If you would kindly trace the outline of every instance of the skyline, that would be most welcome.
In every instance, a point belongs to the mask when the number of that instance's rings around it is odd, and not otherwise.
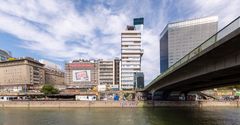
[[[142,66],[143,72],[145,73],[146,83],[150,82],[154,78],[159,74],[159,60],[159,35],[168,22],[172,22],[209,16],[219,16],[219,30],[221,28],[232,20],[239,16],[238,12],[240,1],[235,0],[227,1],[213,0],[209,2],[197,0],[193,1],[150,1],[143,1],[139,2],[135,1],[109,1],[105,2],[101,1],[94,3],[86,1],[49,1],[0,1],[0,48],[11,51],[13,56],[19,57],[22,56],[30,56],[39,59],[46,59],[57,63],[63,66],[64,62],[75,58],[96,59],[113,59],[116,57],[120,57],[121,37],[120,33],[126,28],[126,25],[132,24],[132,19],[136,17],[144,17],[145,20],[142,44],[144,51]],[[156,54],[154,59],[152,53]]]

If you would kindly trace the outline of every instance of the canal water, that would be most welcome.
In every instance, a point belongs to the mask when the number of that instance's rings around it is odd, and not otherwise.
[[[223,108],[207,108],[202,108],[60,108],[62,109],[54,108],[35,108],[31,109],[23,108],[10,108],[0,109],[0,125],[240,125],[240,108],[231,108],[227,107]]]

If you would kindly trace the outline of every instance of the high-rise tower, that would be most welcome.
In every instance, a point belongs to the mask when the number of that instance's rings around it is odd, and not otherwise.
[[[215,33],[217,32],[217,30],[218,18],[214,16],[213,17],[209,17],[190,20],[178,22],[171,23],[167,25],[160,35],[160,69],[161,73],[168,69],[168,68],[191,51],[202,43]]]
[[[119,89],[126,90],[133,90],[134,88],[134,73],[137,72],[141,72],[141,58],[143,54],[143,52],[141,44],[141,36],[143,28],[143,18],[137,18],[135,19],[134,20],[134,26],[127,26],[126,30],[121,33],[121,88]]]

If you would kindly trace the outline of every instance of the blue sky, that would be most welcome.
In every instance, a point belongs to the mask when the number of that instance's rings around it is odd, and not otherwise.
[[[125,29],[126,25],[131,24],[134,17],[144,17],[145,21],[143,39],[143,45],[144,53],[142,61],[142,68],[145,74],[145,78],[147,83],[159,74],[159,34],[167,23],[182,20],[210,16],[219,16],[219,28],[221,28],[232,20],[239,16],[240,4],[239,0],[159,0],[38,0],[5,0],[0,2],[0,48],[11,51],[13,56],[16,57],[29,56],[38,59],[44,59],[53,61],[63,66],[64,61],[80,58],[89,59],[112,59],[116,57],[120,57],[120,33]]]

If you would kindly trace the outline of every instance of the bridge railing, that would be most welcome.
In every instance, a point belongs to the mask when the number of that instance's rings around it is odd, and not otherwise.
[[[183,65],[189,61],[191,59],[196,56],[201,52],[212,45],[220,40],[226,36],[240,27],[240,16],[233,21],[220,30],[219,31],[204,42],[190,52],[174,64],[171,66],[164,72],[157,77],[146,86],[145,89],[147,88],[160,79],[164,77],[169,74],[178,69]]]

